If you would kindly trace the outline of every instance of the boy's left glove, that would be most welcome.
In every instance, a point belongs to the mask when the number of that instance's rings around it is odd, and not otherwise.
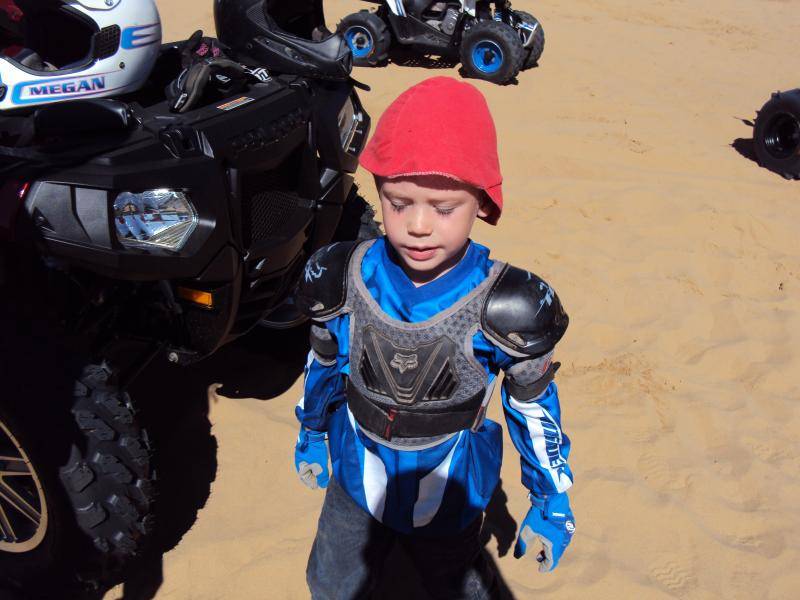
[[[311,489],[326,488],[329,482],[328,459],[328,449],[325,441],[326,433],[312,430],[301,427],[295,449],[295,467],[302,483]]]
[[[563,553],[571,541],[575,528],[575,522],[569,503],[568,494],[564,492],[543,498],[529,495],[533,505],[527,514],[521,526],[514,552],[515,559],[525,555],[529,544],[538,540],[543,544],[543,550],[539,552],[536,558],[540,563],[539,572],[549,572],[556,568]]]

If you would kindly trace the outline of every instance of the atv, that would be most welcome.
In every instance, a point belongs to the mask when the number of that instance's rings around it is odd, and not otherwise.
[[[142,425],[130,387],[152,360],[190,366],[257,327],[291,327],[302,321],[291,300],[307,256],[332,241],[377,235],[372,210],[359,195],[352,179],[371,124],[350,77],[350,50],[340,35],[319,38],[324,26],[320,0],[293,3],[217,0],[215,10],[220,45],[248,76],[234,81],[229,71],[204,71],[206,88],[169,96],[184,69],[185,43],[164,44],[145,88],[124,97],[68,101],[0,115],[0,313],[2,338],[0,416],[0,581],[33,592],[45,585],[109,585],[117,582],[120,570],[144,550],[151,536],[158,485],[153,465],[157,445]]]
[[[387,61],[394,42],[417,52],[461,59],[464,75],[501,84],[509,82],[522,70],[530,68],[538,63],[544,48],[544,32],[538,20],[527,12],[512,10],[509,1],[500,0],[493,3],[485,0],[434,1],[428,0],[365,0],[380,5],[375,12],[363,10],[345,17],[339,24],[337,30],[345,37],[353,53],[356,66],[375,66]]]
[[[800,179],[800,88],[787,91],[774,93],[770,100],[766,102],[759,112],[755,121],[753,138],[756,156],[760,165],[783,176],[787,179]]]

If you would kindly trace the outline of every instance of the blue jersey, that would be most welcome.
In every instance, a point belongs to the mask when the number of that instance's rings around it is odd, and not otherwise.
[[[327,433],[334,477],[355,502],[379,521],[400,532],[430,535],[455,533],[470,524],[485,508],[499,480],[502,457],[502,426],[488,419],[476,430],[464,430],[429,447],[402,449],[377,441],[362,431],[347,406],[344,380],[349,374],[349,315],[345,314],[324,323],[339,343],[336,364],[323,365],[310,353],[305,372],[304,396],[295,410],[303,427]],[[488,276],[492,264],[487,247],[471,242],[462,260],[446,274],[422,286],[416,287],[388,253],[385,238],[377,240],[362,259],[361,272],[366,287],[384,312],[390,317],[407,322],[424,321],[449,307],[476,287]],[[558,393],[554,382],[534,400],[518,401],[510,395],[504,381],[501,389],[504,413],[512,440],[521,457],[523,485],[537,497],[563,492],[572,485],[572,473],[566,463],[571,443],[561,429]],[[512,366],[516,360],[493,344],[480,331],[473,336],[473,353],[487,372],[490,388],[496,382],[499,372]]]

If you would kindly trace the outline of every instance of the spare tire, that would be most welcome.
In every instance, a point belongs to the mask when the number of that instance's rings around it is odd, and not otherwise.
[[[761,108],[755,121],[753,142],[756,156],[760,165],[789,179],[800,179],[800,88],[792,90],[774,93],[769,101]]]

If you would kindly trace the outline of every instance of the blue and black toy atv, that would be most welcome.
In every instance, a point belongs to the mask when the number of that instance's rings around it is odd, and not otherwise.
[[[464,75],[501,84],[509,82],[521,71],[536,65],[544,49],[544,32],[538,20],[529,13],[512,9],[509,1],[465,0],[438,1],[424,0],[364,0],[380,5],[376,11],[363,10],[345,17],[338,25],[338,32],[343,34],[351,48],[356,66],[376,66],[386,61],[393,46],[402,45],[417,52],[460,59]]]

